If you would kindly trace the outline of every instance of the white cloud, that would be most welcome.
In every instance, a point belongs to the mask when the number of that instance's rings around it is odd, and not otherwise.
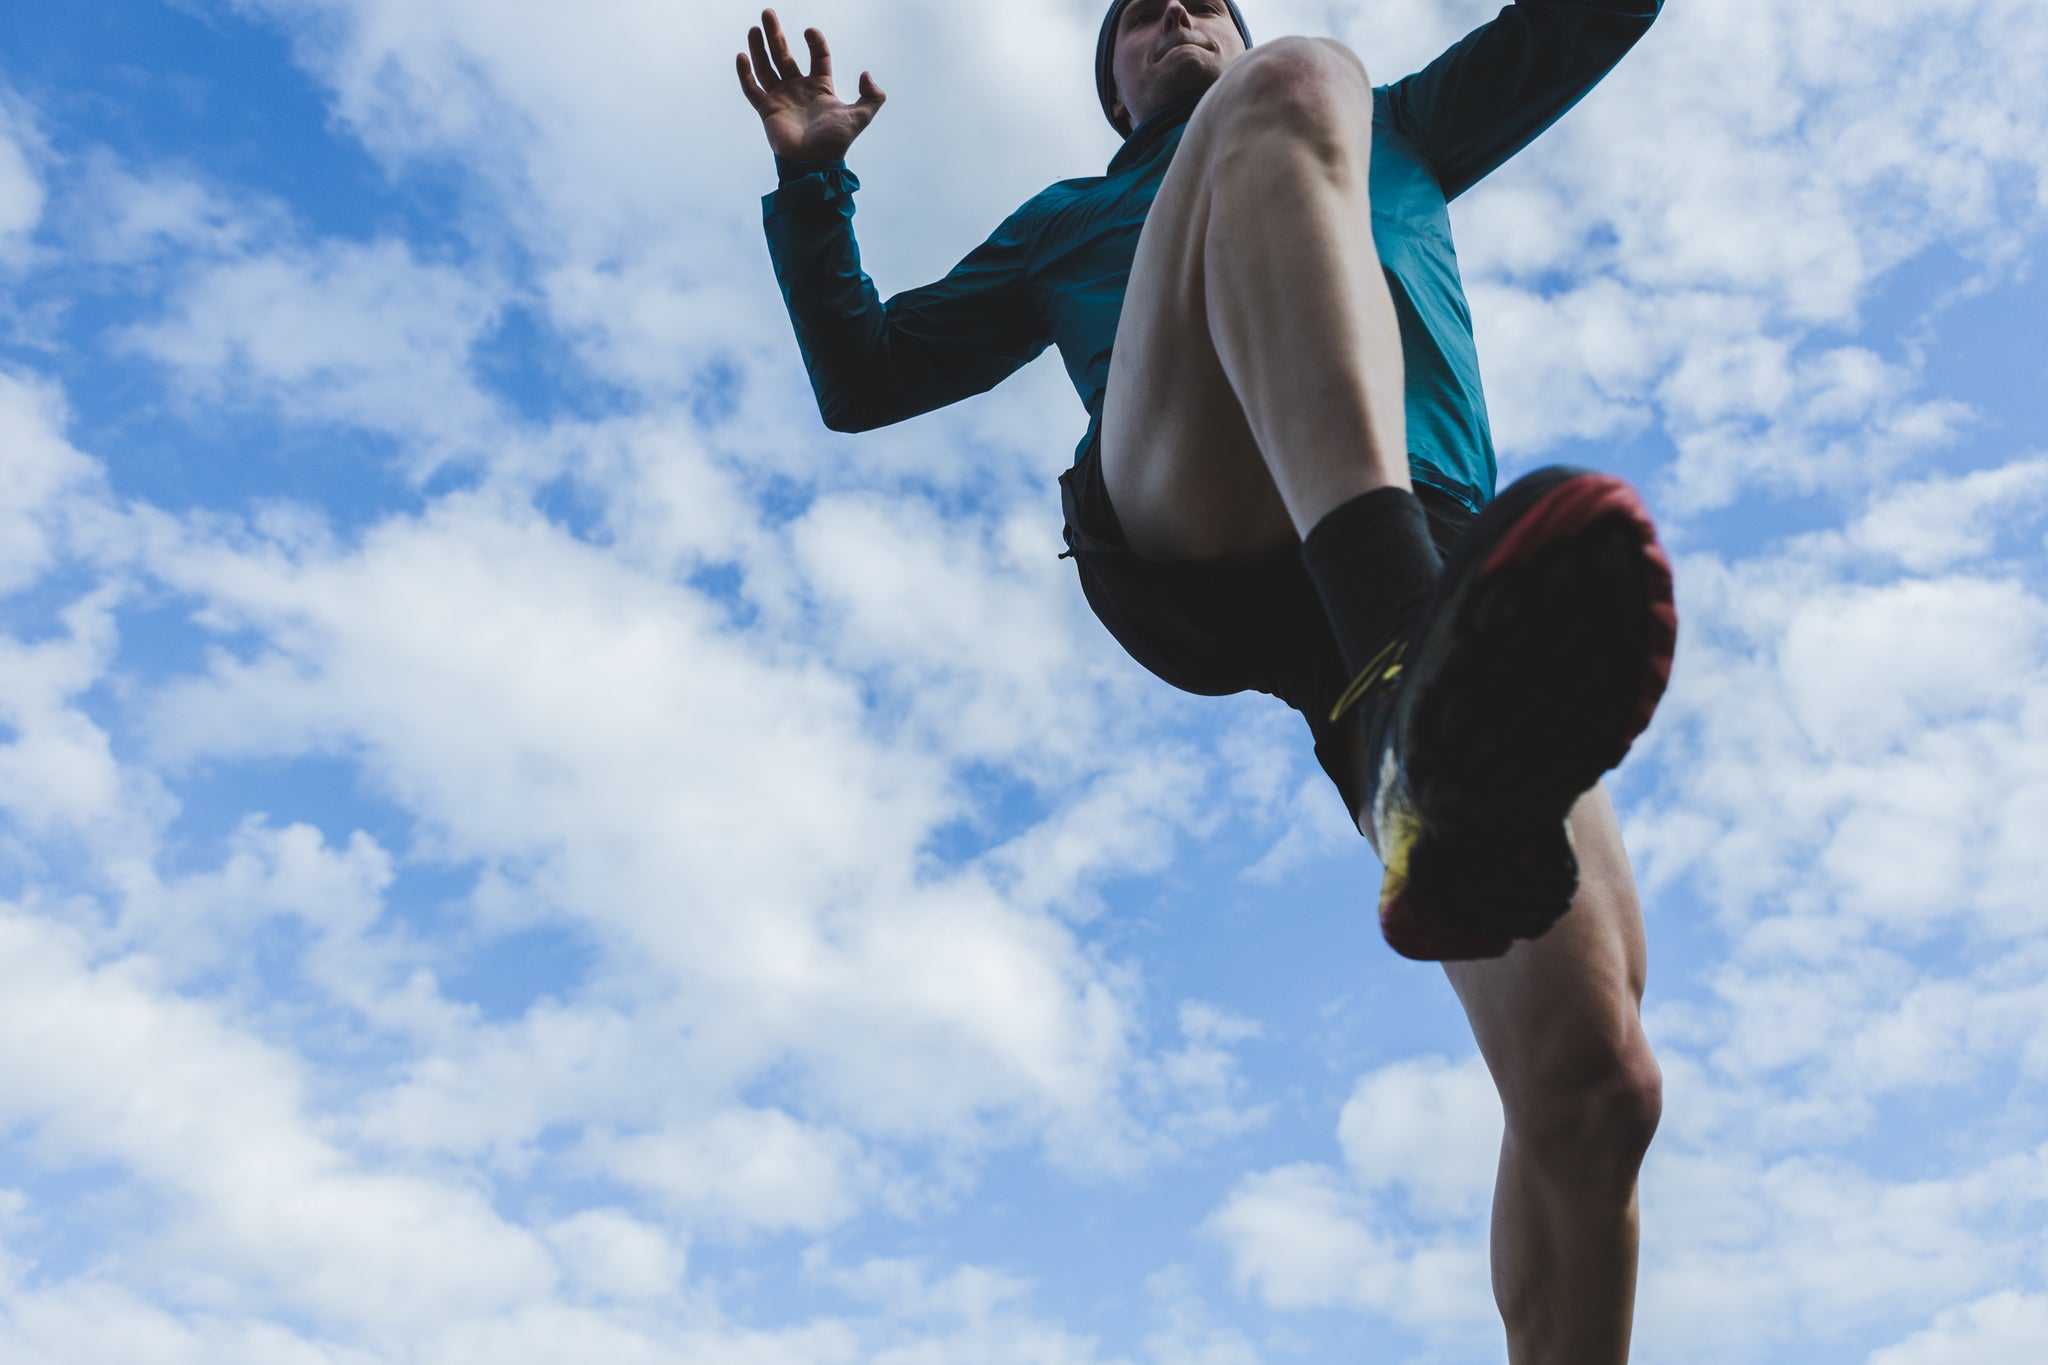
[[[1943,1311],[1929,1329],[1873,1355],[1867,1365],[1941,1365],[1961,1359],[1984,1365],[2028,1365],[2048,1353],[2048,1296],[2006,1291],[1960,1308]]]
[[[239,194],[195,180],[189,174],[121,165],[110,155],[99,153],[86,158],[82,180],[68,191],[64,213],[68,254],[75,262],[122,266],[174,264],[185,268],[199,261],[231,259],[251,251],[260,241],[287,233],[290,219],[281,206],[249,193]]]
[[[1998,1160],[1947,1179],[1883,1181],[1840,1161],[1798,1158],[1767,1164],[1717,1145],[1718,1150],[1654,1151],[1644,1173],[1643,1218],[1649,1258],[1641,1286],[1638,1319],[1642,1352],[1654,1359],[1667,1351],[1702,1363],[1753,1360],[1770,1346],[1925,1319],[1950,1303],[1989,1292],[2009,1280],[2038,1228],[2044,1188],[2039,1154]],[[1729,1303],[1742,1303],[1743,1313],[1729,1314]]]
[[[1786,623],[1777,654],[1794,719],[1823,754],[1875,758],[1924,728],[1987,713],[2008,713],[2036,688],[2048,634],[2048,606],[2017,583],[1964,578],[1847,589],[1806,598]]]
[[[2048,458],[2034,458],[1957,477],[1938,477],[1895,485],[1846,530],[1847,540],[1855,549],[1889,559],[1916,573],[1931,573],[1991,554],[2000,532],[2015,524],[2025,525],[2048,495]]]
[[[155,776],[123,767],[115,757],[109,734],[78,705],[80,696],[100,681],[118,644],[112,611],[118,591],[103,588],[75,601],[60,614],[65,634],[30,644],[0,634],[0,721],[12,731],[0,745],[0,806],[24,833],[54,850],[73,843],[92,849],[116,866],[147,854],[150,839],[171,808],[167,793]]]
[[[1235,1049],[1266,1036],[1265,1026],[1204,1002],[1186,1001],[1178,1009],[1182,1048],[1159,1055],[1147,1082],[1157,1101],[1167,1112],[1166,1133],[1174,1141],[1194,1148],[1264,1127],[1272,1117],[1273,1105],[1245,1103],[1252,1089]]]
[[[10,264],[21,255],[26,243],[42,219],[46,200],[45,188],[30,153],[35,144],[34,130],[5,87],[0,85],[0,264]]]
[[[1399,1063],[1361,1077],[1338,1122],[1344,1168],[1302,1163],[1244,1176],[1204,1226],[1228,1253],[1237,1284],[1276,1310],[1346,1307],[1365,1310],[1425,1334],[1441,1345],[1472,1349],[1493,1338],[1487,1324],[1495,1320],[1481,1217],[1487,1206],[1502,1133],[1501,1111],[1482,1061],[1476,1055],[1456,1066],[1438,1058]],[[1411,1217],[1399,1216],[1396,1202],[1405,1203]]]
[[[1145,1285],[1164,1321],[1144,1344],[1152,1365],[1260,1365],[1261,1356],[1247,1335],[1219,1321],[1213,1306],[1205,1301],[1196,1278],[1185,1265],[1173,1265],[1150,1276]]]
[[[1338,1134],[1350,1172],[1363,1189],[1372,1191],[1403,1190],[1417,1215],[1434,1220],[1468,1219],[1487,1209],[1504,1126],[1500,1102],[1484,1062],[1475,1055],[1456,1065],[1445,1059],[1416,1059],[1362,1077],[1341,1115]]]
[[[329,244],[301,253],[254,256],[207,268],[180,292],[170,317],[131,332],[133,347],[172,369],[186,392],[214,403],[275,405],[294,418],[361,428],[404,438],[416,466],[430,470],[440,458],[480,455],[485,441],[501,435],[494,403],[475,386],[470,366],[472,351],[496,318],[503,300],[486,285],[450,267],[422,263],[400,242],[382,241],[367,245]]]
[[[1285,1311],[1338,1307],[1368,1311],[1450,1348],[1473,1350],[1498,1343],[1499,1331],[1491,1292],[1484,1232],[1435,1228],[1411,1234],[1359,1195],[1340,1174],[1322,1165],[1300,1164],[1245,1177],[1204,1226],[1227,1248],[1238,1287],[1255,1293],[1267,1307]]]
[[[1060,560],[1040,508],[1018,508],[993,521],[945,521],[936,506],[919,499],[862,494],[820,498],[790,529],[790,549],[824,618],[823,643],[842,666],[880,677],[890,702],[959,759],[1006,763],[1062,743],[1080,748],[1100,723],[1092,690],[1074,686],[1107,672],[1108,652],[1087,647],[1098,642],[1076,599],[1071,569]],[[1080,755],[1071,751],[1058,756],[1070,764]]]
[[[971,1265],[943,1274],[920,1262],[897,1259],[873,1259],[845,1269],[832,1265],[827,1257],[814,1255],[808,1259],[815,1276],[855,1301],[877,1310],[876,1330],[863,1360],[881,1365],[1109,1365],[1094,1342],[1036,1317],[1030,1310],[1031,1284],[1014,1275]]]
[[[1776,905],[1809,916],[1824,906],[1916,941],[1960,916],[1980,934],[2030,936],[2020,887],[2040,882],[2040,855],[2015,835],[2042,800],[2043,713],[2048,713],[2048,602],[1996,563],[1935,577],[1841,578],[1845,539],[1822,537],[1779,555],[1731,564],[1706,556],[1688,557],[1679,568],[1685,631],[1676,684],[1651,741],[1669,773],[1662,796],[1631,811],[1631,837],[1653,891],[1692,875],[1725,916],[1745,918]],[[1982,533],[1946,529],[1944,507],[1976,489],[2024,489],[2032,465],[2024,463],[1941,489],[1925,486],[1896,496],[1930,506],[1926,534],[1905,542],[1908,557],[1930,558],[1923,546],[1983,543]],[[1851,550],[1883,545],[1897,514],[1883,502],[1845,537]]]
[[[118,1284],[81,1280],[31,1290],[12,1283],[0,1287],[0,1352],[27,1365],[373,1365],[374,1353],[326,1344],[315,1344],[273,1324],[196,1315],[189,1319],[167,1312]]]
[[[852,1216],[861,1204],[859,1148],[845,1133],[817,1129],[779,1112],[730,1108],[694,1127],[632,1137],[601,1137],[586,1145],[584,1155],[599,1170],[653,1194],[659,1201],[699,1220],[773,1231],[825,1232]]]
[[[1267,1303],[1280,1308],[1325,1306],[1357,1299],[1366,1270],[1383,1267],[1391,1255],[1353,1212],[1353,1197],[1333,1170],[1322,1166],[1302,1164],[1262,1173],[1244,1180],[1210,1222],[1210,1229],[1229,1246],[1239,1286],[1256,1288]]]
[[[673,1297],[683,1283],[687,1269],[687,1249],[673,1234],[618,1209],[590,1209],[548,1227],[546,1236],[554,1249],[566,1280],[578,1291],[595,1299],[656,1305]]]
[[[269,922],[294,918],[320,946],[312,950],[328,978],[324,984],[344,999],[367,1000],[372,988],[358,973],[360,941],[384,912],[383,894],[394,878],[391,856],[366,834],[355,832],[342,849],[330,849],[320,831],[302,823],[278,830],[256,815],[246,817],[232,838],[225,863],[217,869],[163,881],[140,867],[121,870],[113,879],[123,892],[122,929],[132,943],[146,947],[158,969],[184,980],[227,970],[244,980],[258,978],[256,959]]]
[[[1062,734],[1005,736],[1009,761],[1057,774],[1073,794],[978,865],[933,868],[922,850],[962,809],[947,764],[982,747],[972,737],[903,735],[867,714],[849,681],[793,642],[731,634],[716,604],[631,568],[535,519],[478,499],[446,499],[429,518],[386,523],[356,547],[249,545],[175,536],[147,552],[165,580],[205,601],[207,620],[225,632],[259,631],[271,646],[168,690],[152,730],[164,757],[180,763],[313,751],[352,754],[417,820],[434,857],[498,869],[502,886],[548,921],[584,926],[605,949],[604,971],[641,999],[682,998],[681,1014],[657,1013],[677,1072],[700,1074],[714,1103],[747,1078],[789,1067],[812,1103],[867,1132],[970,1134],[986,1120],[1044,1129],[1075,1160],[1103,1160],[1122,1128],[1115,1097],[1130,1058],[1130,982],[1088,955],[1056,916],[1081,902],[1090,879],[1163,853],[1197,780],[1173,767],[1150,769],[1142,752],[1096,773]],[[538,1105],[488,1103],[511,1129],[459,1119],[468,1078],[495,1072],[471,1062],[414,1078],[419,1089],[387,1120],[430,1142],[516,1142],[595,1096],[586,1088],[537,1088]],[[1032,693],[1067,656],[1057,651],[1025,655]],[[433,1113],[454,1121],[446,1139],[426,1138],[417,1125]],[[606,1071],[605,1093],[623,1095],[631,1077]],[[511,1073],[538,1035],[503,1054]],[[428,1097],[450,1086],[454,1110]]]
[[[78,937],[11,909],[0,917],[0,1067],[7,1126],[29,1125],[45,1161],[66,1166],[116,1162],[162,1193],[182,1215],[137,1255],[137,1271],[172,1292],[232,1310],[275,1304],[316,1316],[407,1327],[447,1313],[496,1311],[551,1288],[553,1271],[528,1236],[503,1225],[474,1191],[412,1177],[358,1170],[304,1120],[304,1086],[295,1062],[240,1035],[205,1007],[155,994],[136,962],[92,966]]]
[[[64,435],[69,418],[61,393],[52,385],[0,369],[0,597],[22,589],[40,577],[54,562],[57,539],[63,529],[66,494],[87,490],[98,482],[100,472],[94,463],[71,446]]]

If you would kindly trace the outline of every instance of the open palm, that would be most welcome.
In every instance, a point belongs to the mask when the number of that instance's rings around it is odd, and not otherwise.
[[[749,30],[750,55],[740,54],[736,62],[742,91],[761,118],[772,150],[779,156],[796,160],[835,160],[843,158],[853,141],[872,121],[887,97],[865,71],[859,79],[859,101],[850,104],[840,101],[833,86],[830,53],[822,34],[815,28],[804,31],[812,62],[808,74],[799,67],[774,10],[765,10],[762,25]]]

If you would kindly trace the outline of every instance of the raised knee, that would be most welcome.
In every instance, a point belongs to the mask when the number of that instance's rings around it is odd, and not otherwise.
[[[1360,142],[1370,147],[1372,87],[1364,65],[1350,49],[1333,40],[1292,36],[1260,44],[1232,63],[1205,103],[1211,118],[1222,123],[1225,138],[1275,135],[1305,144],[1314,150],[1349,148]]]
[[[1584,1071],[1574,1082],[1538,1092],[1507,1115],[1512,1140],[1538,1165],[1562,1177],[1594,1184],[1611,1183],[1631,1187],[1659,1126],[1662,1113],[1662,1076],[1654,1057],[1645,1043],[1616,1056],[1589,1079]]]

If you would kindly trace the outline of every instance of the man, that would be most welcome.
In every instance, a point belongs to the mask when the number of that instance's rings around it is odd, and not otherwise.
[[[1443,962],[1502,1096],[1507,1123],[1494,1209],[1493,1278],[1515,1365],[1622,1362],[1628,1354],[1638,1245],[1637,1174],[1661,1112],[1661,1077],[1639,1021],[1647,958],[1639,904],[1601,774],[1620,762],[1662,695],[1676,638],[1668,569],[1641,503],[1621,481],[1580,470],[1540,470],[1493,499],[1495,463],[1446,206],[1576,104],[1651,25],[1662,0],[1520,0],[1415,76],[1375,89],[1358,58],[1336,42],[1289,37],[1255,48],[1236,0],[1114,0],[1097,43],[1102,110],[1126,142],[1103,176],[1060,182],[1026,204],[941,282],[882,301],[858,262],[847,150],[887,98],[866,72],[852,105],[836,97],[825,39],[809,29],[810,71],[798,65],[771,10],[737,62],[741,88],[763,120],[782,185],[764,201],[769,248],[824,417],[835,430],[869,430],[987,390],[1056,342],[1092,420],[1063,486],[1067,542],[1092,608],[1132,657],[1170,683],[1198,694],[1269,691],[1305,714],[1324,768],[1387,867],[1379,904],[1384,937],[1406,957]]]

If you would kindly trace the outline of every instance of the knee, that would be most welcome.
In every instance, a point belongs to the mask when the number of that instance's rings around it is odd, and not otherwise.
[[[1560,1178],[1591,1187],[1632,1188],[1662,1118],[1662,1075],[1646,1040],[1615,1051],[1596,1067],[1583,1060],[1573,1068],[1575,1080],[1531,1091],[1533,1097],[1512,1109],[1507,1116],[1512,1141],[1538,1166]]]
[[[1370,147],[1373,90],[1364,65],[1350,49],[1332,40],[1297,36],[1277,39],[1252,49],[1230,66],[1203,106],[1226,146],[1247,139],[1279,138],[1331,160]]]

